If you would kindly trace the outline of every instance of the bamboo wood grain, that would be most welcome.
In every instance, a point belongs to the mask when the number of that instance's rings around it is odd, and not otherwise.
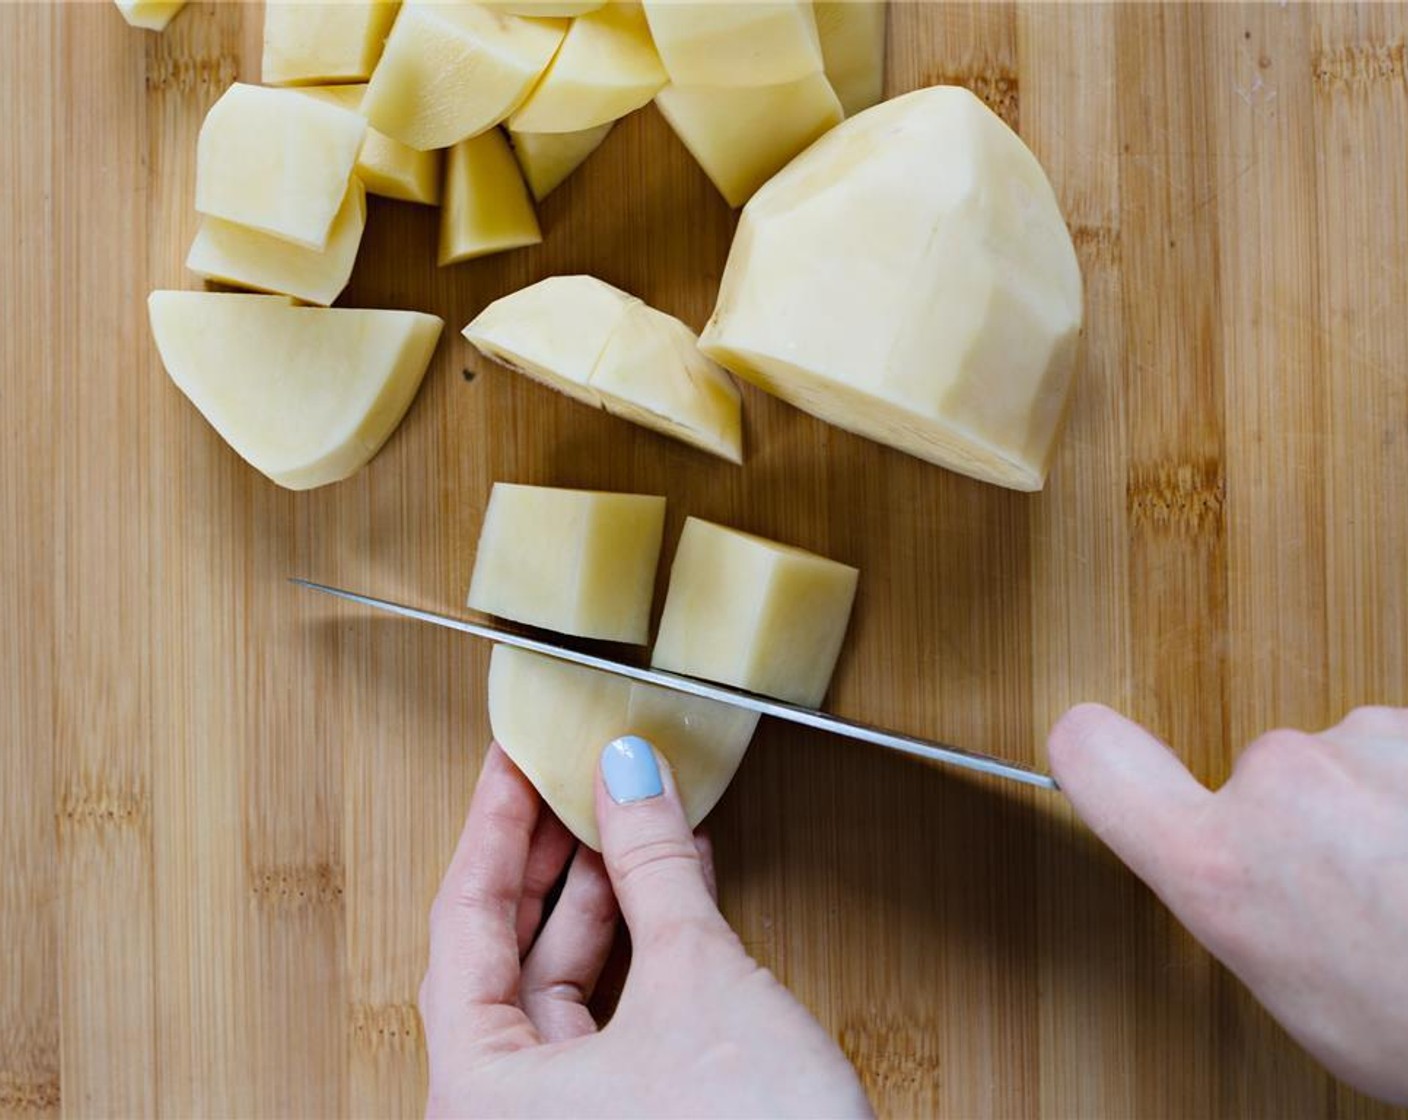
[[[855,624],[829,703],[839,713],[1040,763],[1046,728],[1071,702],[1099,698],[1149,722],[1207,782],[1223,780],[1243,742],[1272,725],[1325,726],[1356,702],[1408,702],[1408,168],[1404,6],[895,4],[890,31],[890,93],[942,80],[970,85],[1019,130],[1048,168],[1073,231],[1086,280],[1088,330],[1069,425],[1047,491],[1028,498],[962,479],[837,431],[746,388],[748,465],[740,471],[552,394],[478,360],[455,332],[487,301],[545,274],[588,270],[702,326],[727,253],[733,218],[653,110],[632,116],[542,208],[544,246],[445,270],[434,267],[435,213],[376,199],[347,304],[427,309],[447,318],[447,335],[408,420],[369,469],[343,484],[299,496],[277,490],[240,463],[165,378],[147,335],[143,298],[150,287],[187,287],[195,140],[203,113],[233,79],[258,80],[258,6],[197,2],[159,36],[129,30],[109,4],[0,5],[0,114],[4,120],[0,535],[0,1114],[412,1116],[424,1105],[424,1044],[413,1002],[424,963],[427,909],[460,824],[487,735],[484,649],[433,629],[360,616],[286,586],[291,573],[448,608],[462,601],[484,500],[494,479],[667,493],[671,543],[686,513],[709,517],[834,555],[864,571]],[[886,1116],[1388,1116],[1326,1076],[1083,830],[1060,801],[767,725],[713,820],[724,907],[751,951],[789,983],[839,1038]]]

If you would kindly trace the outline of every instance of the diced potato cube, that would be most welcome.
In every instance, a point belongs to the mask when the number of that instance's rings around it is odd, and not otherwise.
[[[368,193],[399,200],[438,206],[441,189],[442,159],[440,151],[418,151],[368,126],[353,172],[364,184]],[[366,88],[365,84],[298,87],[299,92],[325,100],[358,113]]]
[[[689,86],[729,87],[766,86],[792,82],[823,70],[823,60],[811,0],[645,0],[645,8],[656,48],[672,83]]]
[[[649,102],[668,80],[651,41],[649,29],[639,4],[619,0],[573,20],[557,53],[533,92],[508,121],[512,132],[558,133],[575,132],[613,122]]]
[[[222,437],[245,460],[280,485],[299,491],[343,479],[371,460],[398,425],[415,396],[444,324],[436,316],[408,311],[299,307],[286,297],[199,292],[156,291],[148,298],[152,331],[163,363],[172,379]]]
[[[509,136],[514,153],[535,200],[540,202],[578,168],[601,144],[614,125],[609,123],[577,132],[539,133],[510,131]]]
[[[848,117],[879,102],[883,98],[887,0],[819,0],[813,5],[827,76]]]
[[[353,268],[364,229],[366,214],[365,189],[360,181],[354,178],[333,224],[326,249],[317,251],[212,216],[203,218],[185,264],[192,271],[208,279],[260,291],[291,296],[312,304],[329,306],[346,286]]]
[[[566,30],[566,21],[522,18],[490,10],[476,3],[405,0],[371,79],[361,109],[375,129],[418,150],[445,148],[492,128],[510,115],[526,97],[556,52]]]
[[[162,31],[176,14],[185,4],[187,0],[114,0],[117,8],[130,26],[153,31]]]
[[[395,0],[265,0],[261,75],[267,85],[291,85],[330,82],[365,82],[375,67],[398,9]]]
[[[197,144],[196,204],[199,213],[249,227],[319,251],[326,248],[333,221],[343,203],[367,123],[355,112],[291,91],[234,83],[211,108],[202,125]]]
[[[496,483],[484,517],[468,599],[469,607],[502,617],[576,636],[641,644],[647,641],[652,598],[664,526],[665,498]]]
[[[606,0],[480,0],[483,6],[504,14],[510,15],[534,17],[574,17],[594,11],[602,7]]]
[[[542,238],[534,209],[517,163],[501,130],[495,129],[456,144],[447,154],[440,218],[439,262],[442,266],[540,242]]]
[[[1042,488],[1064,411],[1082,320],[1081,278],[1075,251],[1051,185],[1030,150],[991,110],[965,88],[940,86],[884,102],[833,130],[758,192],[742,214],[715,310],[700,343],[705,352],[744,378],[827,421],[970,476],[1028,492]]]
[[[690,517],[686,522],[672,568],[666,602],[652,659],[653,667],[716,681],[805,706],[817,707],[827,691],[847,627],[859,574],[855,568],[791,547]]]
[[[493,648],[489,676],[489,719],[495,739],[577,838],[593,849],[601,848],[594,803],[596,774],[602,749],[615,739],[632,733],[648,740],[670,765],[691,828],[713,809],[732,779],[753,736],[759,717],[754,713],[502,645]]]
[[[732,208],[742,206],[758,188],[812,142],[843,119],[843,109],[823,74],[816,73],[789,84],[749,88],[731,88],[667,86],[656,95],[656,105],[677,134]]]

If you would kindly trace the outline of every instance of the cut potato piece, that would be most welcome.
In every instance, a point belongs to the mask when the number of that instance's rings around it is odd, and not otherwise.
[[[242,225],[318,250],[326,248],[333,221],[342,205],[367,125],[356,112],[294,92],[236,83],[212,106],[201,127],[197,148],[196,209],[202,214]]]
[[[668,80],[651,40],[649,28],[639,4],[618,0],[573,21],[557,53],[530,96],[509,120],[510,131],[546,133],[576,132],[612,122],[648,103]]]
[[[600,358],[589,382],[608,412],[693,445],[735,463],[742,464],[741,396],[730,375],[698,350],[696,335],[682,321],[639,302],[628,310]]]
[[[373,72],[396,14],[398,4],[392,0],[265,0],[261,75],[264,83],[274,85],[309,84],[328,82],[365,82]]]
[[[606,0],[481,0],[482,6],[507,15],[538,17],[574,17],[594,11],[602,7]]]
[[[353,172],[364,184],[368,193],[399,200],[437,206],[440,198],[442,155],[437,151],[421,152],[389,137],[373,128],[368,127]],[[339,85],[298,87],[298,92],[324,100],[359,113],[366,84]]]
[[[438,263],[442,266],[540,242],[542,238],[533,205],[516,162],[501,131],[495,129],[459,143],[447,153],[444,190],[442,194]]]
[[[467,605],[493,615],[581,637],[640,644],[647,642],[655,577],[663,535],[666,500],[662,497],[496,483],[483,519]]]
[[[723,683],[813,708],[823,699],[840,652],[856,590],[858,570],[805,551],[690,517],[686,522],[672,566],[667,597],[651,664],[655,667]]]
[[[818,73],[788,84],[744,89],[666,86],[657,96],[655,104],[732,208],[742,206],[758,188],[812,142],[843,119],[843,110],[824,75]]]
[[[239,455],[279,485],[299,491],[346,478],[370,460],[396,428],[416,394],[444,324],[436,316],[408,311],[297,307],[287,297],[199,292],[155,291],[148,300],[152,331],[163,362],[174,382]]]
[[[632,733],[648,740],[670,765],[691,828],[699,824],[717,803],[734,776],[752,738],[759,718],[755,713],[501,645],[492,650],[489,675],[489,716],[493,737],[536,788],[550,808],[581,842],[599,851],[600,840],[595,813],[595,781],[602,750],[615,739]]]
[[[672,83],[689,86],[728,87],[766,86],[792,82],[822,71],[824,62],[810,0],[645,0],[645,9],[656,48]]]
[[[614,125],[609,123],[578,132],[540,133],[510,131],[509,135],[514,153],[535,200],[539,202],[558,186],[598,148]]]
[[[464,329],[465,337],[490,358],[581,401],[738,463],[742,461],[741,397],[729,374],[699,352],[693,332],[682,322],[591,276],[552,277],[495,301]]]
[[[1033,155],[1013,132],[975,96],[960,87],[934,87],[883,103],[840,125],[764,187],[743,212],[722,283],[717,306],[701,342],[705,352],[749,381],[832,423],[975,478],[1030,492],[1042,488],[1064,410],[1082,319],[1081,280],[1077,258],[1052,188]]]
[[[814,10],[827,76],[848,117],[879,102],[883,98],[887,0],[817,0]]]
[[[300,246],[252,229],[212,217],[203,218],[186,263],[188,268],[205,278],[237,286],[289,296],[314,304],[329,306],[346,286],[353,268],[364,229],[366,216],[365,187],[354,177],[332,227],[326,249],[319,251]]]
[[[176,14],[185,4],[187,0],[114,0],[117,8],[130,26],[153,31],[162,31]]]
[[[566,30],[566,21],[527,19],[498,13],[475,3],[408,0],[401,9],[367,89],[361,110],[374,128],[418,150],[445,148],[486,131],[508,117],[523,101],[556,52]]]

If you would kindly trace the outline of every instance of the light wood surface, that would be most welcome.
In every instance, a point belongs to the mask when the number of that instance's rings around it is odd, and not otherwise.
[[[484,647],[420,626],[371,618],[288,587],[292,573],[453,610],[466,590],[480,513],[494,479],[667,493],[672,535],[689,512],[815,549],[863,569],[855,624],[829,703],[839,713],[1039,763],[1046,729],[1070,702],[1099,698],[1149,723],[1210,783],[1224,779],[1242,742],[1271,725],[1325,726],[1359,702],[1408,703],[1408,103],[1404,7],[896,5],[890,31],[890,93],[942,80],[970,84],[1015,124],[1049,170],[1079,245],[1089,299],[1085,351],[1071,418],[1046,493],[1032,498],[977,484],[867,443],[747,391],[748,465],[740,471],[554,395],[475,359],[456,331],[490,299],[546,274],[590,270],[702,326],[725,258],[733,218],[653,110],[633,116],[542,209],[543,247],[439,271],[433,212],[375,199],[348,303],[434,310],[448,333],[407,422],[369,469],[343,484],[296,496],[269,485],[225,447],[164,376],[146,330],[144,296],[153,287],[187,287],[195,136],[204,111],[232,79],[258,80],[259,8],[200,2],[158,36],[129,29],[109,3],[0,6],[0,120],[4,120],[0,533],[0,1113],[194,1116],[412,1115],[421,1107],[425,1060],[414,998],[424,962],[427,908],[461,822],[486,739]],[[765,726],[714,820],[724,907],[747,943],[837,1034],[885,1115],[1374,1117],[1383,1111],[1330,1080],[1080,827],[1057,797],[983,782],[777,726]]]

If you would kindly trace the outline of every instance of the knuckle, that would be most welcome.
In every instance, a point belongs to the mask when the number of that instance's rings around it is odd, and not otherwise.
[[[614,877],[620,888],[629,891],[643,889],[644,885],[662,878],[670,878],[685,874],[698,874],[699,856],[691,838],[683,838],[673,835],[648,839],[635,845],[616,856],[612,861]]]
[[[1408,708],[1397,708],[1389,706],[1363,706],[1351,710],[1334,729],[1354,735],[1373,738],[1396,737],[1408,738]]]
[[[1275,776],[1298,770],[1309,762],[1320,761],[1324,746],[1311,734],[1291,729],[1277,729],[1261,735],[1246,747],[1236,761],[1233,772],[1239,775]]]

